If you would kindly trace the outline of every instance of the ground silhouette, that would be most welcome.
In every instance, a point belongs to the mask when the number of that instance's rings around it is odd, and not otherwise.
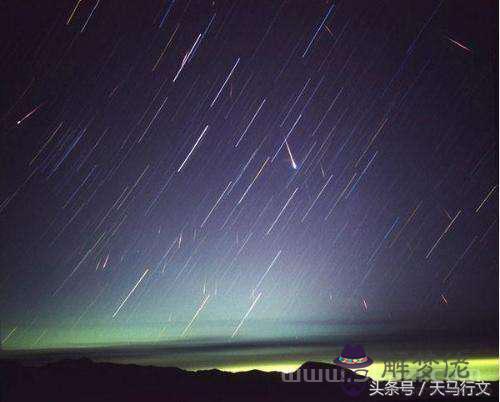
[[[107,401],[135,401],[139,402],[156,401],[205,401],[286,401],[405,400],[419,399],[401,396],[369,397],[369,378],[359,376],[351,371],[331,364],[312,362],[305,362],[289,379],[301,377],[301,382],[285,382],[281,372],[265,372],[257,370],[235,373],[214,370],[188,371],[173,367],[142,366],[130,364],[98,363],[86,358],[71,360],[64,360],[38,367],[27,367],[16,361],[0,361],[1,401],[48,401],[52,402]],[[492,399],[497,399],[499,382],[492,384]],[[322,374],[324,382],[305,382],[304,379],[318,379]],[[326,379],[343,378],[344,382],[327,382]],[[456,397],[440,398],[431,399],[456,400]]]

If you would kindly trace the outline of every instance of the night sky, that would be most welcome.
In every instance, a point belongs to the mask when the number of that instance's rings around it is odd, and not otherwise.
[[[0,307],[2,348],[37,348],[208,339],[231,342],[236,340],[295,339],[354,331],[373,333],[428,328],[450,331],[498,329],[498,80],[497,5],[495,1],[180,1],[142,1],[78,0],[70,2],[21,1],[2,6],[9,21],[3,25],[0,66],[2,76],[0,186]]]

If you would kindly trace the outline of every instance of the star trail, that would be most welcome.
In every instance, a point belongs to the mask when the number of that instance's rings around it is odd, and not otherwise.
[[[184,341],[211,338],[229,342],[239,339],[302,338],[345,331],[345,325],[357,324],[368,333],[384,327],[397,331],[403,328],[462,325],[480,321],[494,327],[498,311],[498,134],[496,8],[495,2],[407,1],[162,1],[134,2],[79,0],[68,2],[17,2],[6,7],[10,20],[5,29],[0,70],[2,74],[0,223],[2,227],[0,290],[1,336],[3,349],[51,348],[97,344]]]

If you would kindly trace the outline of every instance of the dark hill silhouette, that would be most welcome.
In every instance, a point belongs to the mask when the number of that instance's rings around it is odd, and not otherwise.
[[[369,397],[368,379],[350,371],[331,364],[312,362],[306,362],[294,373],[294,377],[317,378],[312,375],[321,371],[325,377],[327,371],[345,379],[345,383],[333,382],[283,382],[281,372],[265,372],[257,370],[235,373],[224,372],[216,369],[195,371],[188,371],[173,367],[142,366],[130,364],[96,363],[86,358],[72,360],[64,360],[39,367],[26,367],[15,361],[1,361],[0,366],[2,401],[48,401],[52,402],[105,401],[135,401],[139,402],[156,401],[274,401],[298,401],[389,400],[411,400],[407,397],[387,397],[381,398]],[[492,395],[498,395],[498,383],[494,384]],[[457,400],[450,396],[447,400]]]

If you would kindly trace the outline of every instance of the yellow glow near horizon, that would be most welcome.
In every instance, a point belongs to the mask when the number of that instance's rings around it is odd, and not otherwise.
[[[499,381],[499,366],[497,357],[481,358],[467,358],[468,363],[467,368],[469,372],[468,378],[461,379],[453,377],[448,378],[451,380],[489,381]],[[268,372],[277,371],[289,373],[298,369],[303,362],[291,361],[286,361],[278,363],[257,363],[253,365],[231,365],[218,367],[220,370],[232,372],[240,372],[254,370],[259,370]],[[384,362],[374,362],[368,369],[368,376],[375,380],[388,380],[393,378],[387,375],[383,376],[384,372]],[[434,370],[436,377],[431,379],[444,380],[444,372],[445,364],[441,361],[440,364],[434,366]],[[416,379],[416,370],[418,366],[409,363],[409,368],[410,372],[407,379]],[[326,361],[324,363],[332,363]]]

